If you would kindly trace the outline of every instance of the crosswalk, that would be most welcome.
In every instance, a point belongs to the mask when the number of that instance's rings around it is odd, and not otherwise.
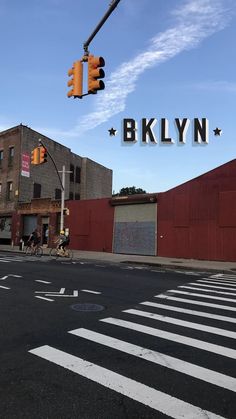
[[[173,418],[235,418],[236,406],[232,406],[236,399],[236,370],[235,366],[236,354],[236,348],[235,344],[236,334],[235,326],[236,320],[236,275],[217,274],[206,277],[155,296],[148,301],[144,301],[134,308],[123,310],[118,317],[105,317],[98,321],[96,330],[81,328],[68,331],[75,339],[73,346],[76,356],[48,345],[41,346],[30,350],[31,354],[35,355],[100,385],[107,389],[112,390],[153,410]],[[127,366],[126,375],[102,365],[105,359],[98,360],[96,364],[86,357],[81,349],[81,339],[90,342],[96,351],[97,345],[117,353],[119,360],[122,353],[140,361],[140,367],[155,368],[155,379],[149,383],[141,381],[139,374],[135,378]],[[163,373],[168,383],[175,380],[180,383],[175,389],[172,385],[164,386],[162,380]],[[181,387],[183,380],[187,381],[189,390],[187,394]],[[196,404],[196,397],[192,396],[196,388],[199,388],[200,395]],[[208,288],[202,288],[202,283],[208,284]],[[209,403],[212,399],[216,401],[213,406]],[[228,291],[222,295],[222,287]],[[147,344],[140,346],[140,340]],[[212,298],[218,301],[212,304]],[[222,402],[218,401],[220,393]],[[219,294],[214,294],[218,290]]]
[[[24,254],[21,255],[0,255],[0,264],[15,263],[20,263],[32,261],[43,262],[47,262],[53,259],[48,255],[43,255],[42,257],[32,256],[28,256]]]

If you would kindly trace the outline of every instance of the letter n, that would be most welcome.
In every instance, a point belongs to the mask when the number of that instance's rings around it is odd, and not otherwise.
[[[208,119],[204,118],[203,117],[200,123],[200,119],[196,118],[194,118],[194,142],[200,143],[203,142],[208,143],[209,131],[209,123]]]

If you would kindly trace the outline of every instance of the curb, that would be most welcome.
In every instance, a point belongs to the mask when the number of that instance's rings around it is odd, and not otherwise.
[[[195,267],[182,265],[166,264],[147,262],[132,261],[126,260],[128,261],[121,261],[120,263],[132,264],[134,265],[135,264],[145,266],[149,266],[158,267],[171,270],[175,269],[191,271],[191,270],[195,271],[206,272],[215,272],[235,274],[235,271],[233,270],[221,268],[213,268]]]
[[[136,261],[127,259],[127,260],[116,261],[90,258],[88,258],[84,257],[79,257],[74,259],[79,259],[87,261],[93,261],[98,263],[101,262],[107,263],[126,264],[136,265],[149,266],[171,270],[193,271],[206,272],[215,272],[229,274],[235,274],[236,269],[217,268],[211,267],[213,268],[201,267],[189,266],[178,264],[170,264],[166,263],[141,261]],[[11,253],[13,252],[18,254],[25,255],[25,252],[19,249],[1,249],[0,247],[0,251]],[[50,255],[50,249],[47,253],[43,253],[42,257]]]

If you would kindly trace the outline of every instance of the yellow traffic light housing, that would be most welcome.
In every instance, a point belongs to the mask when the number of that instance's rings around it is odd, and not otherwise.
[[[38,156],[38,147],[34,148],[31,152],[31,164],[35,164],[34,165],[38,164],[38,159],[39,161]]]
[[[74,62],[73,67],[68,71],[68,75],[69,77],[73,77],[68,81],[67,85],[72,88],[67,94],[68,97],[74,96],[72,97],[77,98],[82,98],[83,92],[83,64],[81,61],[78,61]]]
[[[103,81],[98,79],[105,77],[105,73],[103,69],[99,68],[105,66],[105,61],[103,57],[94,57],[93,55],[89,55],[88,58],[88,93],[91,94],[96,94],[98,90],[102,90],[106,87]]]
[[[47,162],[47,149],[45,147],[41,146],[39,148],[39,162],[40,164],[43,163]]]

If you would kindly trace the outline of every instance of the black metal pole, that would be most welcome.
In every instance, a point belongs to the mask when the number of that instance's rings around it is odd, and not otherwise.
[[[103,25],[113,11],[117,6],[120,1],[121,0],[113,0],[108,10],[95,29],[87,40],[84,44],[84,47],[85,55],[88,55],[88,47],[90,43]]]
[[[41,145],[47,150],[47,154],[48,154],[50,158],[53,163],[57,173],[61,186],[61,188],[64,192],[64,187],[62,183],[61,178],[58,171],[56,164],[52,156],[48,150],[48,149],[43,143],[41,139],[38,140],[40,145]]]

